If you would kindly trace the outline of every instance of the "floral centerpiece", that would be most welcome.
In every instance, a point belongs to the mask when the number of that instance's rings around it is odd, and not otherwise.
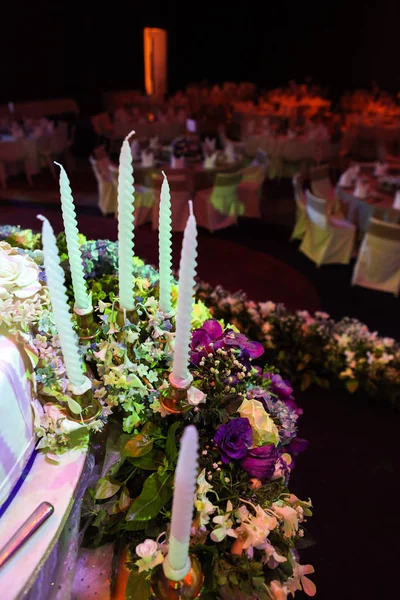
[[[91,374],[95,398],[102,404],[101,416],[90,423],[69,418],[68,409],[74,411],[73,400],[67,392],[66,373],[58,336],[48,300],[44,273],[30,255],[3,243],[1,270],[7,274],[4,296],[13,315],[24,313],[42,297],[41,310],[29,309],[24,322],[25,331],[29,330],[36,382],[40,403],[35,403],[35,427],[41,450],[54,460],[61,451],[87,444],[91,433],[105,436],[105,450],[98,482],[86,495],[82,522],[86,544],[97,546],[108,541],[119,541],[128,546],[130,574],[126,591],[127,597],[142,599],[150,598],[150,577],[154,568],[164,560],[167,551],[175,466],[178,453],[177,442],[186,424],[193,423],[198,429],[201,449],[200,464],[194,508],[190,549],[199,558],[205,577],[203,598],[284,598],[302,588],[309,595],[315,595],[315,585],[306,577],[314,568],[299,563],[298,543],[305,534],[304,524],[311,513],[311,501],[300,501],[287,487],[296,456],[307,445],[297,435],[298,420],[302,411],[294,403],[292,386],[273,369],[263,363],[264,346],[251,340],[234,326],[214,319],[201,301],[196,303],[192,321],[190,369],[193,380],[187,394],[188,408],[178,419],[164,410],[162,400],[173,355],[175,319],[165,318],[158,305],[158,273],[135,258],[135,309],[123,319],[116,303],[117,280],[107,259],[107,243],[91,243],[91,254],[84,260],[95,276],[89,283],[93,295],[100,332],[95,340],[81,341],[80,351]],[[92,256],[101,251],[110,272],[101,273]],[[18,327],[18,318],[15,323],[7,321],[9,330]],[[173,305],[176,300],[176,290],[173,285]]]

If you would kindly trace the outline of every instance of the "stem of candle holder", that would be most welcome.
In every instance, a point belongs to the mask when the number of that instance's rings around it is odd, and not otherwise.
[[[67,389],[71,398],[79,404],[82,410],[79,414],[72,412],[68,406],[67,412],[69,419],[86,424],[98,418],[102,411],[102,407],[100,403],[93,395],[92,388],[92,384],[89,378],[85,377],[84,383],[80,386],[76,386],[69,384]]]
[[[82,340],[90,340],[96,338],[99,333],[100,333],[100,329],[94,317],[94,314],[92,306],[89,310],[85,311],[75,307],[74,310],[76,316],[78,337]]]
[[[203,587],[204,579],[204,575],[202,572],[200,562],[195,555],[190,555],[190,569],[186,576],[181,581],[174,581],[170,579],[165,575],[163,565],[159,565],[154,571],[151,578],[151,591],[155,599],[160,600],[181,600],[179,599],[189,600],[199,598]]]
[[[191,375],[185,380],[173,377],[172,372],[169,376],[170,386],[161,393],[160,402],[164,409],[171,414],[180,414],[190,410],[191,406],[187,402],[187,392],[191,385],[193,378]]]

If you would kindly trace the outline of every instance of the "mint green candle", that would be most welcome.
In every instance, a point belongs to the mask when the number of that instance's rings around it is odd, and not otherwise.
[[[82,261],[76,215],[72,193],[68,177],[62,165],[56,162],[54,163],[60,167],[60,177],[59,181],[62,212],[68,252],[69,261],[75,302],[75,310],[78,312],[90,312],[92,308],[91,301],[87,291]]]
[[[134,184],[131,148],[128,141],[131,135],[135,133],[133,130],[125,139],[121,147],[119,163],[118,188],[118,229],[119,261],[118,265],[119,273],[119,301],[121,309],[130,310],[134,310],[133,285],[133,250],[134,244],[133,240],[134,234]]]
[[[159,212],[159,298],[160,310],[167,315],[172,315],[171,290],[172,269],[171,248],[171,201],[170,190],[167,178],[164,172],[162,172],[164,179],[161,190]]]
[[[45,217],[38,215],[38,218],[43,221],[42,234],[42,241],[44,257],[44,262],[47,284],[49,289],[54,319],[59,336],[67,374],[70,384],[76,388],[79,388],[85,384],[86,377],[83,372],[82,360],[79,353],[78,346],[78,337],[73,327],[71,315],[69,308],[65,283],[64,269],[61,266],[54,232],[49,222]]]

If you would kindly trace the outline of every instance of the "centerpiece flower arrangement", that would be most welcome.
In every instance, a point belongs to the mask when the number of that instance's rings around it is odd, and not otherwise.
[[[310,595],[315,595],[315,586],[306,576],[314,570],[310,565],[301,565],[296,547],[303,536],[306,519],[311,515],[311,503],[302,501],[289,491],[288,484],[295,457],[307,444],[297,437],[298,419],[302,411],[294,403],[291,385],[272,368],[255,365],[254,360],[261,363],[264,350],[260,343],[252,342],[235,327],[213,319],[203,302],[196,302],[193,313],[190,370],[194,380],[188,391],[188,410],[178,418],[166,413],[160,400],[165,389],[173,355],[175,318],[165,318],[158,305],[158,272],[138,259],[134,260],[134,291],[135,307],[130,319],[121,322],[116,305],[117,276],[104,274],[89,283],[96,296],[96,311],[100,332],[95,340],[81,341],[79,351],[92,375],[94,395],[102,405],[101,415],[89,424],[69,419],[67,409],[73,402],[67,392],[68,379],[39,254],[35,263],[29,254],[2,243],[2,271],[12,272],[12,261],[18,259],[14,285],[8,277],[5,296],[14,293],[11,299],[14,315],[23,314],[39,298],[46,300],[39,309],[27,313],[24,328],[31,333],[29,345],[40,402],[34,402],[36,432],[39,440],[38,447],[54,461],[60,452],[88,444],[90,433],[106,436],[106,448],[98,481],[86,495],[83,507],[83,523],[86,544],[97,546],[105,542],[119,540],[128,545],[130,574],[126,597],[150,598],[150,573],[165,559],[178,448],[177,442],[187,424],[193,423],[198,429],[201,449],[191,535],[190,551],[199,557],[205,577],[203,598],[283,598],[301,588]],[[105,245],[92,242],[92,252],[101,251]],[[172,303],[176,306],[177,286],[172,284]],[[14,326],[8,321],[9,329],[18,328],[18,318]]]

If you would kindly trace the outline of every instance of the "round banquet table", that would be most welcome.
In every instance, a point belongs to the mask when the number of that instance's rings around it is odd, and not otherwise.
[[[239,161],[235,163],[223,165],[214,169],[204,169],[202,162],[190,163],[183,169],[171,169],[168,164],[160,164],[150,167],[144,167],[140,164],[134,164],[134,174],[135,184],[147,187],[152,187],[153,174],[160,174],[163,170],[167,175],[181,175],[185,177],[187,182],[187,188],[192,197],[200,190],[212,188],[218,173],[231,173],[236,172],[244,167],[244,161]]]
[[[341,203],[343,211],[349,221],[357,225],[361,232],[367,231],[369,221],[371,217],[381,220],[393,223],[400,223],[400,210],[393,208],[394,194],[384,190],[380,186],[379,182],[376,178],[368,177],[371,187],[371,191],[366,198],[360,198],[354,195],[354,187],[347,187],[337,186],[336,191],[338,197]]]
[[[53,133],[40,136],[41,137],[25,137],[16,139],[10,135],[2,135],[0,138],[0,160],[6,167],[6,171],[8,175],[15,175],[24,171],[24,165],[28,164],[31,175],[37,174],[42,166],[41,161],[41,153],[48,152],[54,155],[60,154],[66,149],[68,142],[68,131],[66,123],[60,123]]]

